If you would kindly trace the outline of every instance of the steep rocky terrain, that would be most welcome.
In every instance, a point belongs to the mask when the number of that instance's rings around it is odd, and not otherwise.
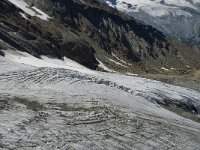
[[[24,10],[20,5],[16,5],[16,0],[1,0],[0,5],[0,45],[1,49],[15,49],[27,52],[37,57],[44,55],[49,55],[53,57],[61,59],[65,56],[72,59],[85,66],[92,69],[99,69],[100,64],[103,64],[112,70],[124,72],[134,72],[138,71],[155,72],[162,72],[177,70],[184,70],[188,68],[200,68],[200,55],[198,54],[199,48],[194,48],[175,39],[168,39],[160,32],[150,26],[144,25],[135,20],[127,15],[98,2],[94,0],[70,0],[66,1],[62,0],[27,0],[22,3],[27,5]]]

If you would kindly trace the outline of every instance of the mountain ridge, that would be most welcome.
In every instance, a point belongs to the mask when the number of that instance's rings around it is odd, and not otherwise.
[[[102,2],[106,3],[111,6],[116,8],[141,21],[147,24],[151,25],[161,31],[167,35],[179,38],[184,41],[198,43],[200,40],[200,24],[199,20],[200,16],[200,1],[196,0],[189,0],[191,1],[185,0],[181,1],[165,0],[157,0],[153,1],[147,0],[148,1],[140,0],[141,1],[135,0],[99,0]]]
[[[162,72],[162,67],[170,69],[171,67],[179,69],[183,68],[187,69],[186,65],[197,68],[200,66],[197,60],[200,58],[198,52],[191,50],[190,45],[185,44],[175,39],[170,39],[165,36],[161,32],[150,26],[144,25],[125,14],[100,3],[94,0],[87,0],[83,1],[75,0],[70,0],[67,2],[63,0],[50,1],[44,0],[40,1],[36,0],[28,0],[24,1],[31,11],[35,7],[43,11],[48,14],[49,18],[48,20],[41,20],[41,14],[34,10],[33,16],[26,13],[23,10],[11,3],[18,0],[3,0],[1,2],[1,14],[0,19],[1,23],[0,28],[1,40],[5,43],[0,47],[10,47],[4,45],[8,44],[15,49],[27,52],[37,57],[41,55],[49,55],[61,59],[65,56],[91,69],[97,69],[100,62],[98,60],[104,63],[108,67],[116,71],[129,72],[142,71]],[[117,59],[113,54],[122,60],[126,62],[126,68],[115,63]]]

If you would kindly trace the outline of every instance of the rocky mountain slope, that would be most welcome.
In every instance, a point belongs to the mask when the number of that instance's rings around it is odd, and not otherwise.
[[[109,4],[110,6],[115,7],[120,10],[125,12],[136,19],[137,19],[158,29],[168,35],[177,37],[184,40],[192,42],[199,42],[200,40],[200,1],[198,0],[153,0],[155,1],[149,0],[102,0],[100,1],[105,2]]]
[[[163,72],[175,70],[183,70],[189,68],[199,68],[200,66],[198,48],[194,48],[175,39],[170,39],[166,37],[160,32],[150,26],[140,23],[127,15],[94,0],[70,0],[66,1],[62,0],[26,0],[22,1],[16,0],[0,0],[0,45],[1,49],[10,49],[24,51],[29,53],[34,56],[39,57],[43,55],[61,59],[65,56],[89,68],[94,69],[114,70],[124,72]]]

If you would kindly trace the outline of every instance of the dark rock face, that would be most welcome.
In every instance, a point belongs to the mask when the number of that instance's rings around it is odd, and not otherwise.
[[[116,11],[104,6],[99,6],[100,4],[94,0],[88,1],[85,3],[81,3],[77,1],[69,0],[71,1],[56,0],[58,1],[52,1],[52,6],[56,6],[57,2],[58,3],[65,8],[60,9],[60,7],[56,7],[55,10],[60,20],[61,20],[69,26],[75,30],[79,30],[81,33],[78,34],[81,36],[86,36],[91,39],[95,39],[93,42],[100,48],[104,50],[108,53],[110,53],[115,50],[121,50],[127,57],[134,58],[133,61],[136,62],[141,61],[142,51],[147,55],[153,49],[153,45],[156,44],[159,48],[166,47],[167,43],[163,34],[149,26],[145,26],[133,20],[127,16]],[[142,44],[139,43],[139,40],[143,40],[145,46],[142,47]]]
[[[128,16],[94,0],[67,0],[25,0],[31,6],[35,6],[45,12],[53,18],[48,21],[44,21],[36,17],[33,17],[26,15],[29,19],[25,19],[18,13],[22,11],[6,0],[2,0],[0,3],[0,39],[4,41],[16,49],[27,52],[37,57],[41,55],[48,55],[62,59],[63,55],[91,69],[96,69],[98,64],[96,57],[107,64],[107,66],[120,70],[131,70],[129,71],[141,70],[145,71],[158,70],[163,66],[182,68],[186,65],[190,65],[192,67],[200,67],[200,62],[197,61],[200,57],[195,51],[191,50],[189,46],[174,39],[168,39],[160,32],[150,26],[144,25],[134,20]],[[121,59],[132,65],[127,68],[121,68],[115,64],[110,63],[107,58],[113,58],[112,53],[116,55]]]
[[[80,63],[85,66],[90,66],[90,68],[95,69],[95,67],[96,67],[94,63],[91,63],[96,61],[96,60],[92,54],[94,54],[95,51],[94,50],[89,44],[90,43],[85,43],[85,44],[80,42],[74,41],[72,42],[63,43],[60,47],[61,50],[63,51],[64,55],[65,56]]]
[[[21,10],[17,8],[13,5],[5,0],[2,0],[0,7],[0,22],[1,20],[0,29],[0,39],[4,41],[8,44],[14,48],[18,50],[27,52],[37,57],[40,57],[40,55],[49,55],[60,59],[64,56],[66,56],[92,69],[96,69],[98,63],[94,56],[95,51],[90,45],[89,43],[81,39],[75,34],[71,31],[62,25],[56,22],[46,22],[37,18],[31,18],[28,20],[24,19],[19,13]]]
[[[0,55],[3,56],[4,56],[4,54],[1,50],[0,52]]]

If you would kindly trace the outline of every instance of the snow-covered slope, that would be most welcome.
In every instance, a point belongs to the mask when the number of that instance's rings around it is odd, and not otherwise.
[[[136,77],[110,73],[103,73],[95,71],[89,71],[76,64],[69,60],[62,63],[58,60],[50,58],[43,58],[39,60],[25,53],[10,53],[7,51],[5,57],[0,56],[0,140],[0,148],[11,149],[19,148],[22,149],[124,149],[157,149],[200,149],[200,123],[198,123],[200,108],[200,94],[192,90],[171,85],[147,79]],[[176,114],[176,109],[181,112]],[[168,110],[161,106],[167,106]],[[180,113],[182,116],[177,115]]]
[[[153,0],[155,1],[149,0],[100,0],[104,2],[105,2],[111,6],[116,8],[127,13],[135,18],[153,26],[157,28],[167,34],[181,38],[186,39],[199,41],[200,39],[199,30],[200,32],[200,0]]]
[[[15,62],[30,65],[36,67],[44,67],[59,68],[63,68],[78,71],[84,73],[92,73],[93,71],[83,66],[72,60],[65,57],[64,56],[62,60],[51,57],[45,56],[41,56],[41,59],[35,57],[25,52],[9,50],[2,50],[4,53],[6,58]]]

